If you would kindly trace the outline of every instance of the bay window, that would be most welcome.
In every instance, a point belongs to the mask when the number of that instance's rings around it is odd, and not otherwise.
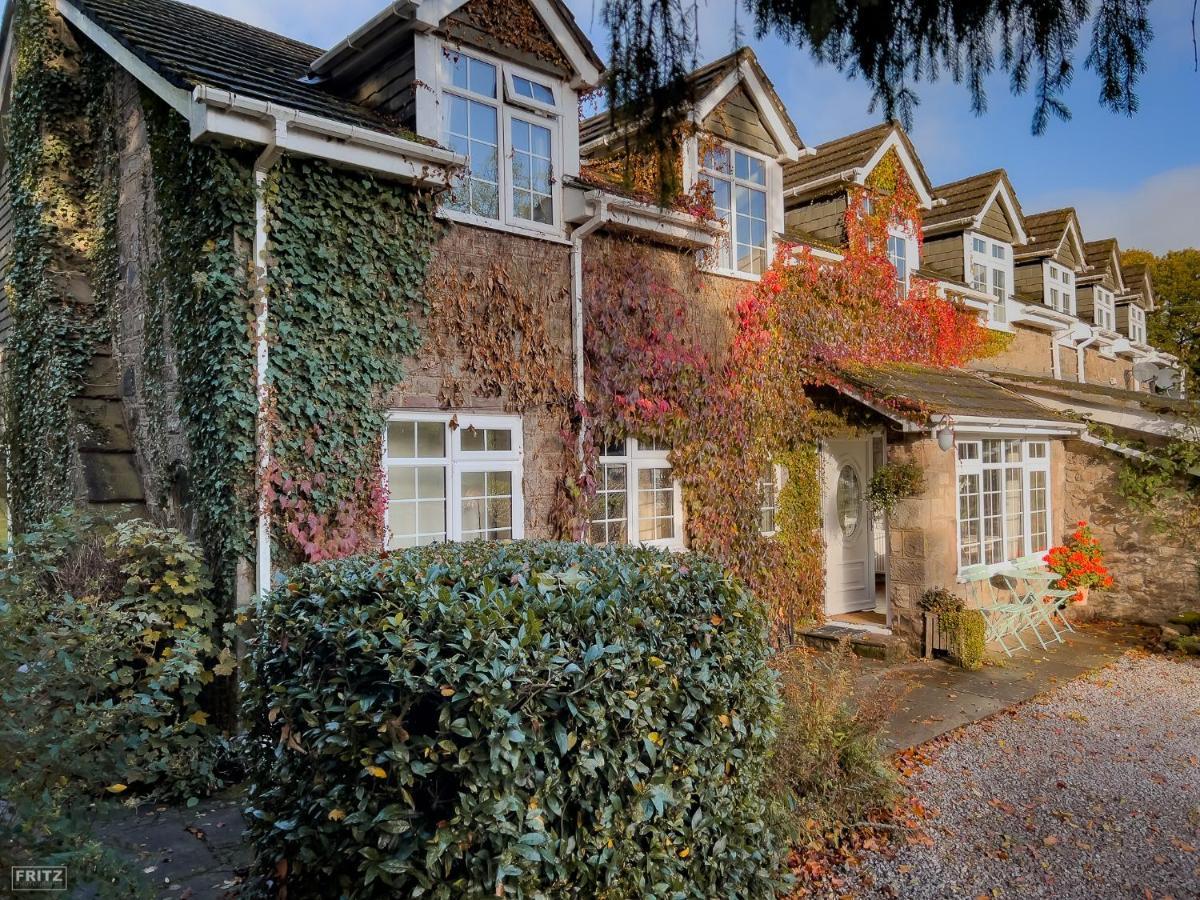
[[[384,465],[388,497],[386,544],[389,550],[453,540],[503,540],[523,537],[522,458],[522,435],[520,417],[412,413],[392,415],[387,424],[384,441]]]
[[[753,275],[761,275],[768,266],[770,249],[768,228],[767,163],[764,159],[732,147],[720,145],[706,149],[701,160],[699,176],[712,190],[715,212],[726,228],[726,244],[714,251],[717,269]]]
[[[597,466],[597,490],[590,521],[589,535],[593,543],[635,543],[681,549],[684,545],[681,490],[668,459],[668,449],[664,444],[633,438],[615,440],[602,449]]]
[[[467,169],[459,175],[443,208],[472,220],[501,222],[521,228],[547,232],[554,230],[560,217],[558,193],[560,113],[557,100],[560,86],[514,66],[446,47],[442,52],[441,94],[443,140],[446,146],[467,158]]]
[[[960,567],[982,564],[993,565],[1048,549],[1050,536],[1050,487],[1049,444],[1044,440],[986,438],[957,441],[958,550]]]
[[[1113,293],[1097,285],[1093,290],[1093,320],[1095,325],[1102,329],[1115,332],[1115,306]]]

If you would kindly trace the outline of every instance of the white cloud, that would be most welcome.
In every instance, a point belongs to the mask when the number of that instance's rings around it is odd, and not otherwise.
[[[1200,165],[1194,165],[1169,170],[1150,177],[1138,184],[1119,189],[1091,188],[1061,188],[1038,196],[1031,202],[1022,204],[1028,212],[1073,205],[1078,212],[1086,240],[1093,240],[1111,236],[1116,237],[1121,247],[1147,249],[1157,253],[1188,247],[1200,247]]]

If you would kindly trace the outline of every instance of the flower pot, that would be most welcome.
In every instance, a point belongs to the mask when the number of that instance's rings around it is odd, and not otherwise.
[[[1087,605],[1090,588],[1089,584],[1079,587],[1075,596],[1072,602],[1081,606]]]

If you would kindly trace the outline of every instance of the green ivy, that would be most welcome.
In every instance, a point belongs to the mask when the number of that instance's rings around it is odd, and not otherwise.
[[[115,187],[112,180],[110,131],[98,125],[97,106],[106,100],[112,67],[97,51],[65,44],[44,0],[20,0],[14,18],[15,57],[8,143],[14,233],[12,263],[4,285],[13,325],[5,357],[5,435],[12,520],[16,530],[42,520],[75,497],[74,444],[79,425],[72,413],[71,400],[79,394],[94,352],[109,336],[104,294],[115,282],[116,262],[110,230],[115,216]],[[91,283],[92,293],[80,285]]]
[[[345,555],[377,544],[386,506],[380,463],[384,392],[404,379],[406,362],[423,342],[417,319],[428,311],[424,284],[433,246],[440,235],[432,193],[313,161],[285,158],[273,173],[267,196],[270,211],[269,326],[272,340],[270,374],[275,542],[297,561]]]
[[[254,222],[253,152],[249,150],[216,148],[191,143],[186,121],[154,97],[142,95],[151,150],[159,235],[159,258],[148,294],[147,336],[162,334],[165,323],[176,351],[179,409],[190,453],[189,471],[191,500],[197,519],[197,532],[227,610],[233,595],[237,561],[251,555],[253,534],[256,395],[254,390],[253,299],[251,268]],[[163,377],[163,350],[156,340],[147,340],[148,395],[154,395],[153,380]]]

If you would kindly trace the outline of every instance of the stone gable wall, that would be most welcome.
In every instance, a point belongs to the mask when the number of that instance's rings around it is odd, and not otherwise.
[[[1066,522],[1069,527],[1079,520],[1089,521],[1106,554],[1106,564],[1116,579],[1112,590],[1091,592],[1087,608],[1078,608],[1082,615],[1159,624],[1178,612],[1200,606],[1200,574],[1195,537],[1161,532],[1148,517],[1135,513],[1117,491],[1117,478],[1124,461],[1116,454],[1078,440],[1067,444],[1065,472]]]

